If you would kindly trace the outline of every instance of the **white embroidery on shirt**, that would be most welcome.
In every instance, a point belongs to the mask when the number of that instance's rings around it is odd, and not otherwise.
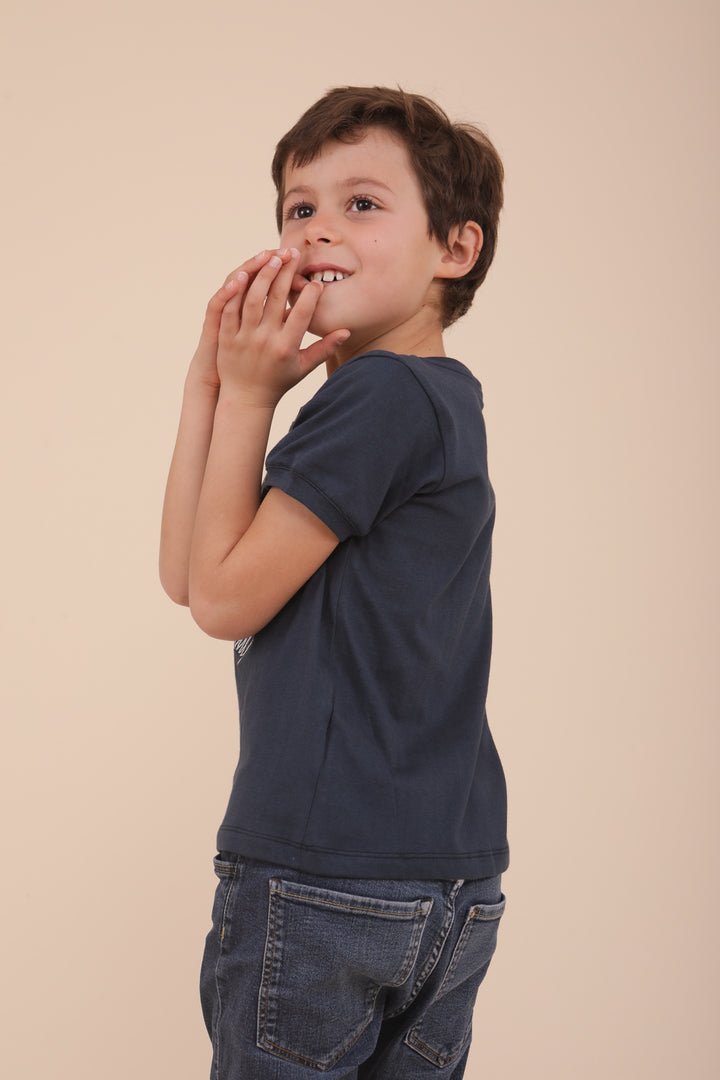
[[[234,642],[235,661],[238,665],[247,653],[251,646],[254,639],[252,636],[247,638],[238,640]]]

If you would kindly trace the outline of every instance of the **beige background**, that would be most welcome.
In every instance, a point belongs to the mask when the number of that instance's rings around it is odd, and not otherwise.
[[[510,786],[512,857],[501,945],[478,1006],[469,1077],[653,1080],[708,1079],[717,1071],[718,443],[718,6],[702,0],[439,4],[421,0],[255,4],[80,0],[27,4],[5,0],[1,18],[3,285],[2,467],[3,771],[3,1075],[36,1080],[206,1077],[210,1058],[196,1000],[197,969],[214,885],[209,862],[234,763],[237,739],[230,646],[208,640],[162,595],[155,571],[159,510],[185,372],[207,299],[230,268],[274,239],[269,162],[275,141],[324,89],[343,82],[397,84],[435,97],[455,116],[484,124],[504,156],[508,179],[499,255],[471,313],[449,336],[448,347],[482,378],[499,510],[494,577],[497,631],[490,707]],[[280,428],[294,416],[298,395],[284,408]]]

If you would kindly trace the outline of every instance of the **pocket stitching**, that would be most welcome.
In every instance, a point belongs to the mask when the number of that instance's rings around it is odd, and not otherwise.
[[[426,915],[430,909],[426,906],[432,901],[418,901],[413,908],[405,912],[362,907],[350,904],[344,904],[329,900],[325,900],[315,896],[307,896],[277,889],[274,894],[281,896],[298,900],[305,903],[320,904],[341,909],[383,918],[389,918],[409,921],[413,919],[417,919],[418,915]]]
[[[270,879],[270,890],[269,921],[262,982],[258,1004],[258,1044],[279,1056],[295,1060],[321,1071],[328,1071],[357,1042],[371,1022],[377,998],[384,985],[400,986],[408,976],[415,961],[420,938],[428,915],[432,907],[432,900],[419,900],[408,906],[409,910],[405,912],[360,907],[322,899],[317,895],[305,895],[287,892],[281,887],[284,883],[279,879]],[[323,1062],[304,1056],[274,1042],[268,1033],[269,1000],[276,949],[278,926],[278,901],[281,896],[311,904],[320,904],[379,917],[414,922],[415,926],[407,952],[407,961],[393,983],[371,985],[370,993],[366,995],[364,1021],[358,1031],[353,1031],[329,1061]],[[401,903],[386,900],[385,903]]]
[[[473,923],[494,921],[498,922],[504,913],[505,900],[495,905],[476,905],[468,912],[463,929],[453,951],[453,957],[433,1002],[440,1000],[444,995],[443,991],[455,971],[467,948]],[[423,1025],[423,1019],[419,1020],[406,1035],[405,1042],[433,1063],[442,1068],[455,1061],[465,1050],[472,1028],[472,1012],[470,1018],[457,1051],[446,1056],[433,1049],[419,1038]]]

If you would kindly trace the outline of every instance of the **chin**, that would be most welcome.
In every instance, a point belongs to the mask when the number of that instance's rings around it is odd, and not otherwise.
[[[345,328],[344,324],[338,322],[337,319],[331,320],[316,312],[313,317],[308,328],[309,332],[318,337],[322,337],[338,329]]]

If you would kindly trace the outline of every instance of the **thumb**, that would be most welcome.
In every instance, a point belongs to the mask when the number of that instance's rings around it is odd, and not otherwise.
[[[326,335],[302,351],[305,367],[309,371],[330,359],[338,347],[348,340],[351,332],[346,329],[340,329]]]

